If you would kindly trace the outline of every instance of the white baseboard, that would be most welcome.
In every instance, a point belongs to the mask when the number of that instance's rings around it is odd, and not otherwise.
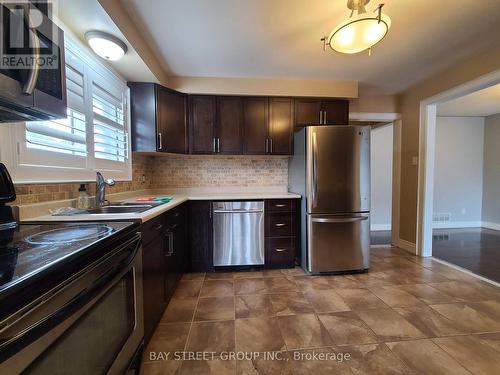
[[[489,222],[485,221],[464,221],[462,222],[455,222],[437,223],[433,223],[433,229],[448,229],[471,228],[478,228],[480,227],[488,229],[496,230],[500,230],[500,223]]]
[[[370,226],[370,230],[373,231],[390,231],[392,227],[390,223],[388,224],[371,224]]]
[[[457,222],[459,221],[455,222],[442,222],[444,223],[437,222],[433,222],[433,229],[447,229],[466,228],[481,227],[483,222],[479,221],[465,221]]]
[[[496,230],[500,231],[500,223],[489,222],[483,221],[481,225],[482,229],[483,228],[489,229]]]
[[[402,239],[397,239],[396,243],[394,244],[398,247],[409,252],[410,253],[414,255],[416,254],[416,244]]]

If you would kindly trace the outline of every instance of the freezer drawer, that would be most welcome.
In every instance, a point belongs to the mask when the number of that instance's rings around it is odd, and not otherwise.
[[[307,267],[309,272],[314,273],[338,272],[369,269],[370,230],[370,225],[369,214],[354,214],[352,215],[307,215]]]
[[[213,202],[213,254],[214,266],[264,265],[264,202]]]

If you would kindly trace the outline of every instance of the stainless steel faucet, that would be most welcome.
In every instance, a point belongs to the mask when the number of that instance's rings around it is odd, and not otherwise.
[[[99,172],[97,172],[96,181],[96,188],[95,203],[97,207],[100,207],[104,205],[106,201],[105,196],[105,190],[106,186],[112,186],[116,183],[115,182],[114,180],[110,178],[108,179],[104,179],[103,175]]]

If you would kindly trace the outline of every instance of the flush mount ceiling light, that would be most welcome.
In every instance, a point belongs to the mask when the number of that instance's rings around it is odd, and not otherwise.
[[[123,41],[116,37],[110,34],[100,31],[89,31],[84,35],[87,42],[93,51],[99,56],[103,58],[111,61],[115,61],[120,59],[127,51],[127,46]]]
[[[328,45],[335,51],[348,54],[353,54],[361,52],[368,49],[371,55],[371,47],[383,39],[387,33],[391,25],[391,21],[389,17],[381,12],[384,4],[380,4],[374,12],[367,13],[365,7],[371,0],[348,0],[347,6],[351,11],[351,16],[342,22],[334,28],[328,37],[324,36],[321,40],[324,44],[324,51]],[[353,15],[356,10],[358,15]]]

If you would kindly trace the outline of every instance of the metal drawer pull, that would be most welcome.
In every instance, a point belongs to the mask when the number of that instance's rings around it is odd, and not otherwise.
[[[278,227],[282,227],[286,225],[285,223],[276,223],[275,226]]]
[[[162,224],[158,224],[154,226],[153,229],[153,230],[157,231],[163,228],[163,225]]]
[[[278,252],[283,252],[287,250],[286,248],[275,248],[275,251]]]
[[[282,208],[280,207],[284,207],[287,205],[283,204],[276,204],[273,206],[277,207]]]

